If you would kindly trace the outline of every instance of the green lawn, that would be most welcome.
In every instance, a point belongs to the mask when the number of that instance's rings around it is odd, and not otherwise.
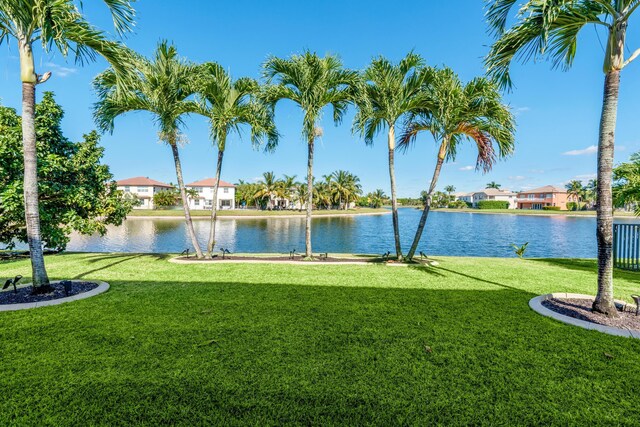
[[[587,216],[596,216],[596,211],[570,211],[566,210],[562,211],[538,210],[520,209],[456,209],[440,208],[436,211],[449,212],[478,213],[493,214],[506,214],[529,215],[554,215]],[[620,217],[631,217],[635,216],[634,212],[616,211],[613,216]]]
[[[275,216],[305,216],[307,211],[289,210],[271,210],[239,209],[237,210],[222,210],[218,211],[218,216],[224,217],[229,216],[264,216],[268,217]],[[356,208],[358,209],[339,210],[335,209],[329,210],[313,210],[313,216],[334,215],[380,214],[383,213],[391,213],[388,209],[381,208],[377,209],[371,208]],[[184,217],[184,212],[180,209],[166,210],[136,209],[127,215],[131,217],[144,216],[169,216]],[[191,215],[196,217],[205,216],[211,216],[211,210],[191,210]]]
[[[0,313],[0,425],[274,425],[278,424],[421,425],[637,425],[640,388],[640,341],[615,337],[562,324],[534,313],[526,305],[532,296],[552,291],[594,292],[596,278],[594,261],[440,258],[438,268],[322,265],[176,265],[167,262],[167,256],[119,254],[68,254],[46,257],[53,278],[102,279],[113,285],[108,293],[82,301],[21,312]],[[619,298],[638,292],[640,274],[616,272],[616,287]],[[0,278],[29,273],[28,260],[0,262]]]

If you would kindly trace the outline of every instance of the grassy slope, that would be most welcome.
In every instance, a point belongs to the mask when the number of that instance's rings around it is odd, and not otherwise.
[[[487,213],[485,214],[494,213],[502,214],[525,215],[558,215],[581,216],[596,216],[596,211],[559,211],[537,210],[515,209],[454,209],[440,208],[436,211],[449,212],[478,213]],[[632,212],[616,211],[613,216],[620,217],[632,217],[636,215]]]
[[[247,209],[247,210],[219,210],[217,215],[222,217],[229,216],[264,216],[268,217],[275,216],[288,216],[295,215],[304,216],[307,211],[287,210],[275,211]],[[339,210],[313,210],[313,216],[334,215],[350,215],[380,213],[388,213],[388,209],[358,208],[357,209]],[[135,209],[127,216],[173,216],[180,217],[184,216],[183,211],[178,209],[174,210],[163,210]],[[210,216],[210,210],[191,210],[192,216]]]
[[[105,295],[60,306],[0,314],[0,391],[0,425],[115,424],[177,425],[244,424],[379,424],[607,425],[636,423],[640,370],[640,340],[624,339],[565,325],[533,313],[526,304],[532,296],[551,291],[593,292],[596,277],[594,261],[440,258],[440,267],[427,269],[372,266],[177,265],[168,263],[165,256],[92,254],[73,254],[47,257],[51,277],[108,280],[113,288]],[[639,274],[616,272],[616,289],[621,298],[638,292]],[[0,262],[0,277],[29,273],[27,261]]]

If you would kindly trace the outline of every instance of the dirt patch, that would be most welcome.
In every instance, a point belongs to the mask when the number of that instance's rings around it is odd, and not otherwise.
[[[617,304],[619,317],[615,318],[611,318],[592,312],[591,309],[593,303],[593,299],[566,299],[552,298],[541,302],[545,308],[566,316],[585,321],[602,325],[633,330],[640,332],[640,316],[635,316],[635,306],[631,304],[624,306]]]
[[[98,287],[98,284],[93,282],[72,281],[67,293],[62,282],[52,282],[51,285],[53,291],[49,293],[38,295],[31,295],[32,287],[30,286],[22,287],[17,289],[17,294],[11,288],[4,291],[0,292],[0,305],[17,304],[30,303],[46,301],[69,297],[90,291]]]

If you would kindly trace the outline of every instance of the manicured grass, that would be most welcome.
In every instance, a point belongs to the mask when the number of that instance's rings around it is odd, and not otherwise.
[[[113,285],[107,294],[59,306],[0,314],[0,425],[274,425],[278,424],[419,425],[637,425],[640,369],[640,341],[615,337],[562,324],[534,313],[526,305],[532,296],[552,291],[595,292],[595,261],[439,258],[439,267],[344,266],[340,265],[178,265],[167,262],[167,256],[124,254],[67,254],[46,257],[52,278],[102,279]],[[616,295],[626,298],[639,290],[637,273],[616,272]],[[0,278],[29,273],[28,260],[0,262]]]
[[[478,213],[493,214],[504,214],[527,215],[558,215],[581,216],[596,216],[596,211],[567,211],[569,210],[561,211],[538,210],[518,209],[456,209],[440,208],[436,211],[449,212]],[[634,212],[616,211],[613,216],[620,217],[631,217],[635,216]]]
[[[264,217],[281,216],[305,216],[307,211],[289,210],[271,210],[240,209],[236,210],[222,210],[218,211],[218,215],[222,217],[234,216],[242,217],[246,216],[250,217],[257,216]],[[339,210],[335,209],[329,210],[313,210],[313,216],[338,215],[378,214],[385,213],[389,213],[388,209],[358,208],[357,209]],[[139,216],[153,216],[184,217],[182,209],[168,210],[134,209],[128,216],[138,217]],[[210,210],[191,210],[191,215],[196,217],[205,216],[210,216]]]

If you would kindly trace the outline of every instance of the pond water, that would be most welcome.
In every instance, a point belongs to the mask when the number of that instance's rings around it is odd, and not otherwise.
[[[596,254],[596,221],[594,217],[541,216],[442,212],[431,212],[418,250],[433,255],[506,257],[515,256],[511,244],[529,243],[526,257],[594,258]],[[67,251],[175,253],[191,247],[183,218],[137,218],[128,219],[122,226],[109,228],[105,236],[84,236],[73,234]],[[312,240],[314,252],[380,254],[388,251],[395,252],[391,215],[361,215],[352,217],[314,218],[312,225]],[[256,252],[287,253],[294,248],[299,252],[304,251],[304,217],[287,218],[235,219],[223,218],[218,220],[217,247],[227,248],[232,252]],[[404,250],[407,251],[412,241],[421,211],[413,208],[403,208],[398,211]],[[193,223],[201,245],[205,248],[209,229],[209,220],[196,218]],[[637,222],[636,218],[619,218],[615,222]]]

